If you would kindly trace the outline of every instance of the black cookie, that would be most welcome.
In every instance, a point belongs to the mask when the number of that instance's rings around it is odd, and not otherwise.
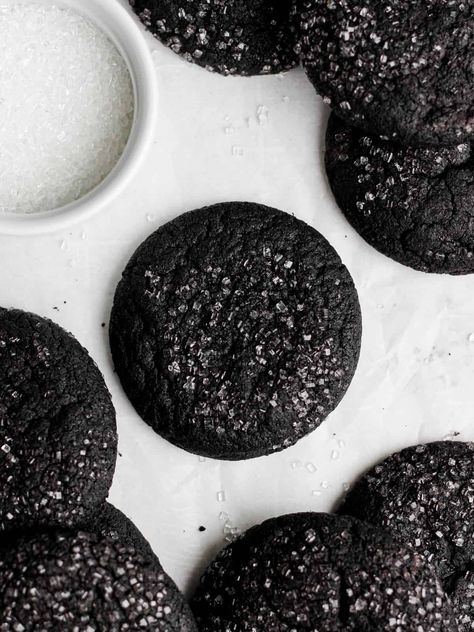
[[[162,436],[186,450],[211,457],[236,460],[264,455],[288,447],[317,427],[339,402],[350,383],[357,364],[361,334],[360,308],[352,279],[334,250],[317,231],[286,213],[255,204],[226,203],[188,213],[162,227],[140,246],[127,266],[117,290],[110,325],[111,346],[117,372],[128,395],[140,415]]]
[[[93,516],[92,516],[81,525],[82,530],[99,534],[120,542],[125,545],[132,546],[136,550],[146,556],[153,556],[154,553],[149,543],[132,521],[122,512],[109,503],[105,503],[98,508]]]
[[[328,125],[326,148],[326,168],[330,184],[338,204],[353,227],[366,241],[382,253],[403,264],[421,271],[456,275],[474,273],[474,221],[472,211],[474,200],[474,166],[469,145],[465,144],[450,148],[430,149],[416,149],[381,140],[349,127],[332,114]]]
[[[413,145],[444,145],[460,143],[471,137],[474,131],[472,111],[474,72],[474,3],[454,0],[381,0],[377,2],[370,0],[334,0],[327,2],[316,0],[296,0],[296,21],[300,30],[300,53],[309,77],[326,102],[346,121],[372,133]]]
[[[474,628],[474,567],[468,570],[453,584],[451,591],[451,597],[454,611],[458,622],[459,632],[471,632]]]
[[[33,524],[71,526],[79,523],[99,504],[107,497],[115,466],[117,440],[115,414],[109,393],[99,370],[84,348],[69,334],[57,325],[34,314],[0,308],[0,530],[29,526]]]
[[[81,631],[114,632],[146,630],[172,632],[196,632],[196,627],[191,613],[181,594],[154,557],[138,554],[135,549],[109,538],[88,533],[49,532],[31,536],[24,536],[15,541],[3,541],[0,554],[0,631],[5,632],[75,630]]]
[[[388,533],[350,518],[307,513],[290,515],[270,520],[248,531],[243,537],[223,550],[205,572],[191,604],[200,632],[215,632],[219,630],[243,630],[255,632],[313,631],[324,632],[379,632],[396,630],[406,632],[452,632],[456,629],[450,604],[432,568],[418,556],[392,540]]]
[[[469,587],[469,581],[464,581],[465,573],[474,570],[474,444],[457,442],[437,442],[429,444],[411,447],[391,456],[364,475],[347,496],[339,511],[391,530],[436,566],[446,591],[458,605],[462,603],[474,624],[474,590],[471,589],[471,600],[466,602],[455,593],[464,594]]]
[[[292,0],[227,0],[130,0],[131,5],[142,21],[158,39],[189,61],[224,75],[252,75],[278,73],[291,69],[298,64],[298,56],[295,51],[295,38],[290,28],[290,12]]]

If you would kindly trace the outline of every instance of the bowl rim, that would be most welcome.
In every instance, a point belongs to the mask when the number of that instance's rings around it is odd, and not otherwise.
[[[135,175],[148,148],[151,144],[155,130],[158,102],[157,80],[151,53],[143,33],[131,14],[118,0],[54,0],[54,6],[66,7],[76,11],[90,21],[107,35],[118,49],[124,60],[130,73],[134,92],[134,116],[128,140],[121,157],[106,178],[90,191],[79,199],[57,208],[29,214],[9,212],[0,213],[0,234],[11,235],[31,235],[54,232],[89,218],[117,197]],[[11,4],[41,4],[51,0],[0,0],[0,6]]]

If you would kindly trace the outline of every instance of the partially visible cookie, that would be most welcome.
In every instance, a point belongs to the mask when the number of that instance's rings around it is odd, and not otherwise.
[[[99,370],[87,352],[74,337],[52,322],[37,315],[16,310],[0,309],[0,530],[29,527],[33,525],[50,525],[71,526],[79,523],[107,497],[115,466],[117,440],[115,414],[109,393]]]
[[[338,204],[353,227],[367,242],[382,253],[400,263],[421,271],[457,275],[474,273],[474,222],[472,211],[474,200],[474,164],[469,143],[448,148],[432,149],[419,149],[398,145],[349,127],[333,114],[328,125],[326,145],[326,168],[330,184]]]
[[[99,534],[110,538],[115,541],[119,541],[121,544],[134,547],[139,552],[146,556],[154,556],[154,553],[149,543],[132,521],[122,512],[107,502],[99,506],[91,517],[79,526],[83,530]]]
[[[474,628],[474,568],[472,565],[471,568],[463,573],[460,573],[458,578],[456,578],[451,587],[450,592],[454,611],[458,622],[459,632],[471,632]]]
[[[436,568],[447,593],[453,598],[460,625],[465,619],[474,622],[474,593],[472,575],[474,564],[474,443],[444,441],[411,447],[389,457],[362,476],[349,493],[339,510],[339,514],[347,514],[381,527],[389,529],[419,553],[424,555]],[[469,623],[463,630],[472,630]]]
[[[251,529],[238,540],[223,550],[205,571],[191,604],[200,632],[232,631],[273,632],[297,631],[340,632],[436,632],[452,632],[456,629],[450,604],[432,568],[420,557],[392,539],[388,533],[350,518],[324,514],[301,513],[271,519]]]
[[[439,146],[464,142],[473,137],[474,125],[472,110],[474,75],[474,3],[454,0],[357,0],[295,0],[295,22],[300,34],[299,49],[307,74],[319,93],[345,121],[367,131],[405,144]]]
[[[208,0],[130,0],[131,5],[142,21],[155,36],[186,60],[224,75],[252,75],[278,73],[291,69],[298,64],[298,56],[294,50],[295,38],[290,28],[290,18],[291,0]]]
[[[57,531],[22,536],[16,540],[2,540],[0,548],[0,631],[11,632],[75,630],[80,631],[115,632],[144,630],[170,632],[197,632],[193,617],[182,595],[154,557],[141,554],[131,547],[111,538],[84,532],[74,533]]]
[[[332,247],[317,231],[286,213],[260,205],[238,202],[221,204],[184,214],[153,233],[134,253],[117,288],[110,323],[110,340],[115,367],[127,394],[141,417],[165,438],[188,451],[215,458],[237,460],[266,455],[289,446],[319,426],[339,402],[351,382],[358,360],[361,335],[361,317],[357,294],[351,276]]]

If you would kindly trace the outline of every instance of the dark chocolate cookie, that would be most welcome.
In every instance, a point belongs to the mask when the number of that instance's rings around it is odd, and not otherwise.
[[[323,632],[419,632],[452,632],[456,630],[451,607],[432,568],[419,556],[394,541],[388,533],[350,518],[321,514],[306,513],[289,515],[270,520],[250,530],[240,539],[223,550],[205,572],[191,604],[200,632],[214,632],[218,630],[264,632],[314,631]]]
[[[474,165],[469,144],[462,144],[452,148],[420,149],[405,147],[366,134],[348,126],[332,114],[328,125],[326,148],[326,168],[330,184],[338,204],[353,227],[366,241],[382,253],[403,264],[421,271],[456,275],[474,273],[474,217],[472,212],[474,200]]]
[[[132,521],[122,512],[107,502],[99,506],[93,515],[86,521],[80,525],[81,530],[93,532],[120,542],[125,545],[134,547],[139,552],[146,556],[151,555],[155,555],[149,543]]]
[[[34,630],[51,631],[68,630],[104,632],[118,632],[143,630],[173,632],[196,632],[196,627],[189,607],[171,579],[164,572],[156,558],[137,553],[135,549],[112,539],[91,533],[48,532],[34,535],[23,536],[14,541],[3,539],[0,549],[0,631],[5,632],[29,632]]]
[[[404,144],[441,146],[466,141],[474,134],[474,118],[472,112],[474,73],[474,3],[455,0],[358,0],[333,0],[329,2],[318,0],[296,0],[296,22],[300,32],[300,54],[309,77],[326,102],[346,121],[371,133],[398,140]]]
[[[339,402],[350,383],[358,361],[361,333],[361,317],[357,295],[352,279],[335,251],[317,231],[286,213],[255,204],[229,202],[187,213],[159,229],[138,248],[128,265],[116,292],[110,327],[111,348],[117,371],[127,394],[140,415],[162,436],[186,450],[210,457],[237,460],[269,454],[289,446],[318,426]]]
[[[436,568],[446,591],[457,605],[462,607],[459,613],[459,622],[466,618],[465,610],[474,623],[474,590],[470,587],[471,595],[470,602],[463,598],[473,580],[465,577],[474,570],[474,444],[446,441],[411,447],[391,456],[376,466],[362,477],[348,495],[340,508],[339,513],[347,514],[391,530],[419,553],[424,555]],[[468,626],[461,630],[472,630]]]
[[[278,73],[291,69],[298,64],[298,56],[295,51],[295,38],[290,28],[290,18],[291,0],[201,0],[130,0],[131,5],[142,21],[157,38],[187,60],[224,75],[252,75]]]
[[[474,566],[462,574],[456,581],[451,588],[450,593],[454,611],[458,622],[459,632],[472,632],[474,629]]]
[[[115,412],[106,386],[99,370],[84,348],[68,333],[52,322],[33,314],[0,308],[0,530],[39,524],[69,526],[80,523],[95,506],[103,502],[107,496],[115,467],[117,437],[116,432]]]

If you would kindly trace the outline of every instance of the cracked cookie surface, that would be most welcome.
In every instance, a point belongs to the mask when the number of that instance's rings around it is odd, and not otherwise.
[[[52,531],[3,541],[0,547],[0,631],[9,632],[76,630],[80,632],[130,632],[144,630],[170,632],[197,632],[192,614],[182,595],[154,557],[141,554],[132,547],[110,538],[82,531],[77,533]]]
[[[290,27],[290,16],[291,0],[201,0],[130,0],[131,5],[142,21],[157,38],[188,61],[224,75],[252,75],[278,73],[291,69],[298,64],[298,56],[294,50],[295,40]]]
[[[333,0],[326,2],[318,0],[296,0],[295,21],[300,34],[299,49],[308,76],[324,99],[347,122],[371,133],[412,145],[447,145],[467,141],[474,134],[474,118],[472,110],[472,86],[474,82],[474,3],[455,0],[383,0],[376,2],[369,0]]]
[[[0,530],[29,526],[33,524],[71,526],[80,522],[107,497],[115,466],[117,442],[115,414],[109,393],[99,370],[87,352],[74,337],[53,322],[30,313],[0,308]]]
[[[326,169],[331,187],[338,204],[353,227],[366,241],[380,252],[400,263],[421,271],[457,275],[474,273],[474,216],[473,212],[474,186],[474,165],[469,144],[461,144],[454,147],[434,149],[405,147],[375,137],[348,126],[334,115],[330,117],[326,140]]]
[[[326,514],[300,513],[269,520],[253,528],[221,552],[204,573],[191,604],[200,632],[214,632],[218,630],[264,632],[314,631],[325,632],[387,632],[396,630],[400,632],[452,632],[456,629],[450,603],[443,591],[433,569],[420,557],[391,538],[390,534],[351,518]]]
[[[351,277],[335,251],[317,231],[288,214],[256,204],[225,203],[187,213],[159,229],[140,246],[128,264],[116,292],[110,326],[111,346],[116,369],[128,396],[143,419],[165,438],[186,450],[211,457],[236,460],[264,455],[287,447],[316,428],[337,405],[351,382],[358,361],[361,333],[361,317],[357,294]]]
[[[472,630],[474,625],[474,589],[473,585],[474,557],[474,443],[445,441],[411,447],[394,454],[364,474],[347,496],[339,510],[340,514],[347,514],[390,530],[430,561],[437,570],[446,591],[453,601],[461,632]]]

